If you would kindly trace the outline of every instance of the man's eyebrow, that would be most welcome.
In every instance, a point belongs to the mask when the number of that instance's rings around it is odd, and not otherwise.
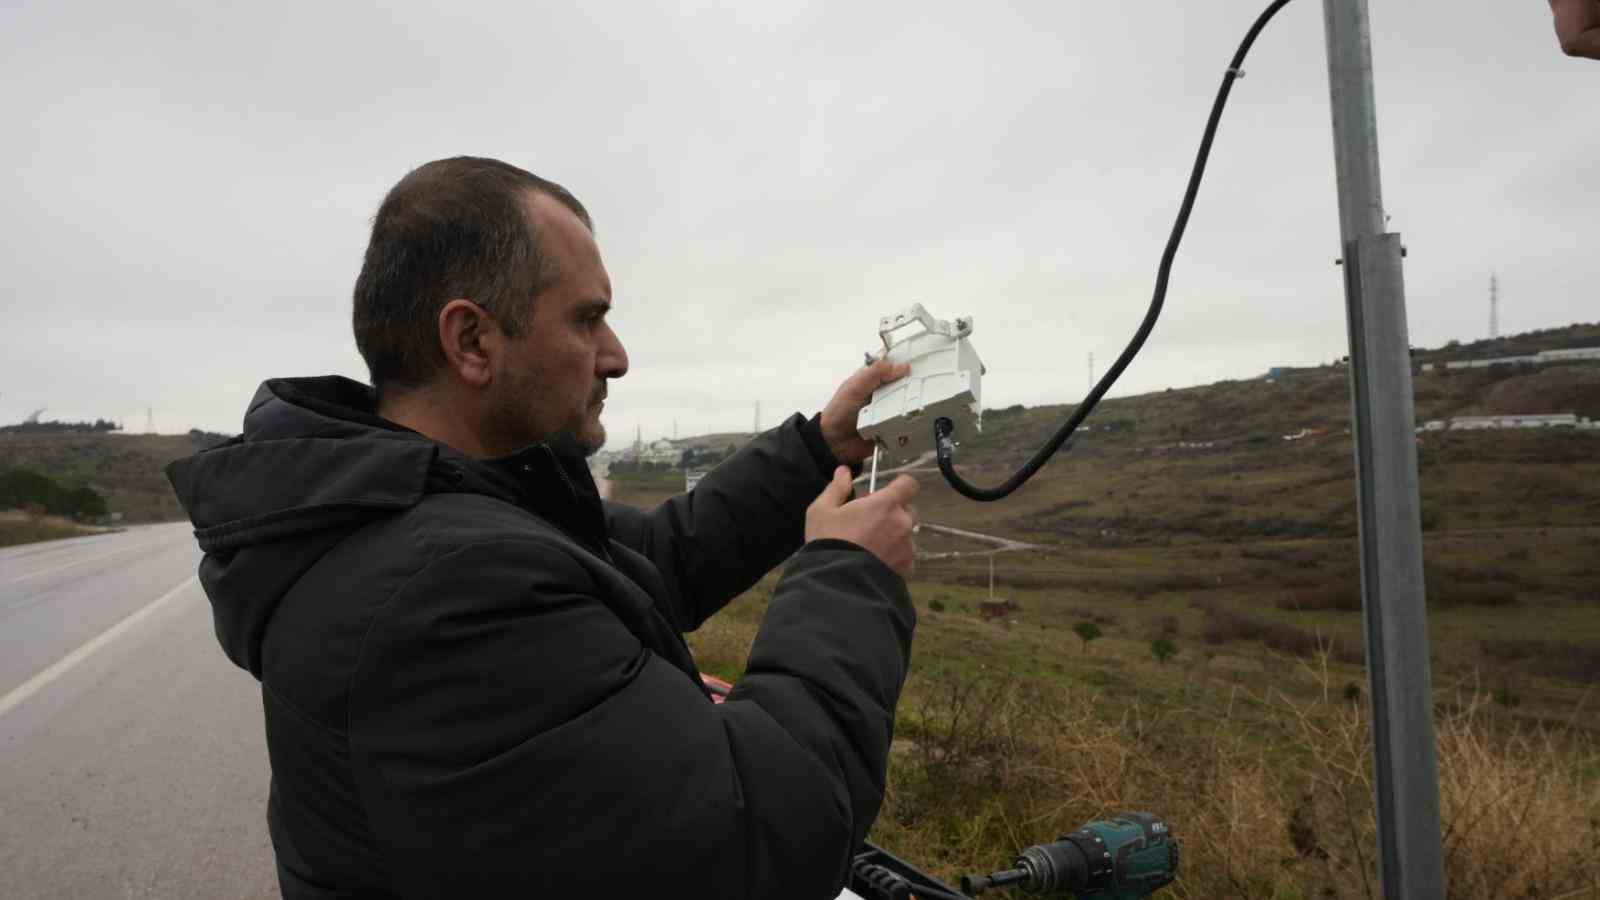
[[[612,307],[610,300],[598,299],[591,299],[593,300],[580,301],[575,307],[575,312],[581,314],[600,313],[602,314],[609,313]]]

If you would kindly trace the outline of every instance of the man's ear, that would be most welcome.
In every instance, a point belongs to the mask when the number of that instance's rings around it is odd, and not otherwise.
[[[441,310],[438,317],[438,334],[448,370],[467,385],[480,388],[488,385],[492,379],[495,358],[501,351],[501,332],[496,322],[481,306],[468,299],[451,299]]]

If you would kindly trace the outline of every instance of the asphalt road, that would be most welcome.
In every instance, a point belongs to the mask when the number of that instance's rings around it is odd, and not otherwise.
[[[194,577],[200,555],[186,524],[133,527],[124,532],[0,549],[0,898],[247,898],[278,896],[264,816],[269,773],[262,732],[260,699],[254,680],[226,660],[212,635],[209,607]]]

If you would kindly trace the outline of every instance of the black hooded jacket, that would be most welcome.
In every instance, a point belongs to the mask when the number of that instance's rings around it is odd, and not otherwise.
[[[171,465],[168,474],[195,527],[218,638],[229,658],[260,680],[273,776],[267,816],[286,898],[572,896],[831,898],[845,881],[850,852],[863,840],[881,802],[895,704],[906,672],[914,615],[902,580],[865,550],[840,540],[802,544],[804,510],[826,483],[833,463],[816,425],[796,415],[717,466],[695,489],[648,513],[600,500],[583,460],[540,444],[498,461],[476,461],[374,415],[370,389],[343,378],[269,380],[252,401],[241,437]],[[722,706],[709,702],[682,636],[791,555],[751,650],[746,672]]]

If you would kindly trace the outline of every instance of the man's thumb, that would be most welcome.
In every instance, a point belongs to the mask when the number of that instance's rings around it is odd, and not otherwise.
[[[852,480],[849,469],[843,466],[838,466],[834,471],[832,480],[823,490],[819,496],[818,500],[828,507],[839,507],[849,500],[852,489]]]

